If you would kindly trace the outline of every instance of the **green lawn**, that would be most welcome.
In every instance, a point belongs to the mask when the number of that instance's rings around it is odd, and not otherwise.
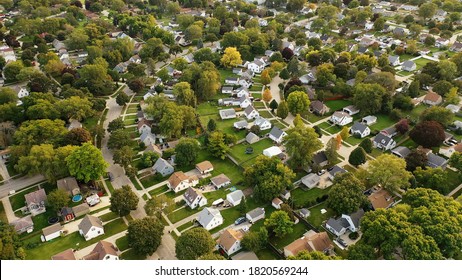
[[[421,58],[423,57],[420,58],[413,61],[415,62],[417,66],[416,70],[419,70],[424,67],[427,63],[432,62],[432,61],[425,58]]]
[[[191,227],[192,226],[194,225],[190,222],[187,222],[177,227],[177,230],[181,232],[186,229]]]
[[[351,137],[348,137],[346,141],[344,141],[351,145],[356,145],[360,143],[365,139],[368,137],[362,138],[358,138],[354,136],[349,136]]]
[[[205,102],[198,105],[196,110],[197,114],[201,115],[207,115],[218,114],[218,108],[211,102]]]
[[[185,207],[180,209],[169,214],[168,216],[169,220],[173,223],[175,223],[184,219],[188,217],[201,211],[203,209],[201,208],[189,209],[191,208],[187,206]]]
[[[154,189],[148,192],[152,196],[156,196],[169,190],[168,186],[167,185],[163,185],[165,186],[162,186],[158,188]]]
[[[140,181],[144,188],[148,188],[153,186],[166,180],[168,180],[168,176],[164,177],[162,177],[162,175],[158,173],[156,174],[147,176],[142,179],[140,179]]]
[[[273,237],[269,241],[278,248],[281,249],[288,245],[297,239],[301,238],[308,230],[304,223],[300,222],[299,223],[295,225],[292,227],[293,229],[292,233],[288,234],[281,238]]]
[[[324,118],[326,118],[326,116],[319,116],[312,113],[307,112],[303,114],[302,113],[302,117],[312,123],[314,123]]]
[[[418,106],[414,107],[414,109],[410,112],[409,116],[410,115],[412,119],[417,120],[419,119],[423,111],[428,108],[427,106],[423,104],[419,104]]]
[[[271,118],[276,117],[272,115],[270,111],[263,110],[265,111],[259,111],[259,115],[264,118]]]
[[[266,108],[264,102],[262,101],[257,101],[253,102],[254,109],[255,108]]]
[[[14,167],[15,166],[11,163],[7,163],[6,166],[8,173],[10,176],[11,177],[15,176],[19,174]]]
[[[104,226],[105,234],[96,238],[87,241],[77,232],[72,233],[64,237],[58,238],[51,241],[42,243],[37,240],[40,240],[40,236],[32,238],[24,242],[27,243],[35,243],[39,242],[35,248],[31,249],[26,249],[26,259],[33,260],[50,260],[52,256],[65,250],[71,248],[84,248],[93,244],[108,237],[123,231],[126,230],[127,226],[122,219],[117,219],[109,223]],[[79,244],[78,246],[75,244]]]
[[[309,207],[310,212],[310,216],[307,219],[308,222],[319,229],[320,228],[322,223],[331,217],[335,215],[334,214],[333,210],[329,209],[326,204],[326,202],[324,202],[314,207],[310,208]],[[324,214],[321,214],[320,210],[322,209],[326,209],[328,211]]]
[[[138,119],[134,118],[130,118],[126,117],[124,120],[124,125],[126,125],[127,126],[136,124],[136,120]]]
[[[124,251],[128,249],[128,247],[129,249],[128,240],[127,236],[124,236],[116,240],[116,245],[120,251]]]
[[[8,223],[8,221],[4,208],[3,202],[1,200],[0,202],[0,220],[6,223]]]
[[[138,182],[135,178],[131,177],[130,179],[133,184],[137,190],[143,190],[143,188]]]
[[[241,139],[245,137],[247,131],[243,130],[237,131],[234,127],[234,123],[241,120],[242,119],[235,118],[237,119],[233,119],[221,120],[221,119],[218,115],[210,115],[202,116],[199,118],[202,125],[202,126],[207,127],[207,125],[210,119],[214,119],[216,123],[217,127],[217,129],[222,131],[225,133],[229,134],[233,134],[237,136],[237,139]]]
[[[448,168],[444,170],[445,171],[449,188],[448,191],[448,193],[455,189],[457,187],[462,183],[462,177],[459,173]],[[445,196],[447,194],[446,192]]]
[[[261,92],[263,87],[262,85],[258,85],[254,84],[255,85],[251,85],[253,86],[249,88],[249,91],[257,91]]]
[[[304,187],[299,187],[291,191],[291,196],[294,203],[295,208],[301,208],[306,207],[306,204],[312,202],[316,201],[316,198],[321,197],[324,195],[328,194],[330,188],[323,189],[317,188],[308,189]]]
[[[107,222],[115,219],[119,217],[116,213],[112,212],[110,212],[105,214],[101,216],[98,217],[104,222]]]
[[[146,256],[141,255],[135,252],[134,249],[129,249],[129,250],[121,254],[120,258],[123,260],[145,260],[146,258]]]
[[[330,108],[330,111],[328,112],[332,113],[341,109],[352,104],[351,101],[347,100],[333,100],[329,101],[326,101],[325,104],[327,106]]]
[[[232,69],[220,69],[217,71],[219,71],[221,79],[221,84],[225,84],[225,79],[231,77],[237,77],[237,75],[233,74]]]
[[[270,147],[274,145],[272,141],[270,139],[266,138],[265,138],[253,144],[249,144],[246,142],[236,145],[232,147],[229,154],[236,160],[240,163],[242,163],[250,160],[262,154],[263,150]],[[245,152],[247,147],[252,147],[253,149],[253,153],[251,154],[246,154]]]
[[[388,115],[382,114],[379,114],[375,115],[377,118],[377,122],[374,124],[370,126],[371,131],[376,130],[378,130],[379,131],[389,127],[393,126],[396,122],[391,119]]]
[[[275,254],[271,249],[266,248],[259,251],[255,252],[259,260],[276,260],[280,259],[279,255]]]
[[[108,178],[107,180],[105,180],[106,185],[111,195],[114,191],[114,188],[112,184]]]

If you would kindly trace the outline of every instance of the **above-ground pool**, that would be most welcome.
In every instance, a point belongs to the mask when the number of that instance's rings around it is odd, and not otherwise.
[[[82,200],[82,195],[80,194],[76,194],[78,195],[73,196],[72,201],[74,202],[78,202]]]

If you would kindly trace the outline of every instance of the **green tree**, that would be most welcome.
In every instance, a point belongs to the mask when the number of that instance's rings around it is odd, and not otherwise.
[[[117,130],[112,132],[109,138],[107,145],[108,148],[111,149],[115,150],[116,149],[120,149],[125,146],[130,146],[131,140],[129,132],[128,132],[124,130]]]
[[[17,93],[12,89],[7,87],[4,87],[0,88],[0,104],[15,103],[15,105],[18,99]]]
[[[132,191],[130,186],[125,185],[120,189],[115,189],[110,198],[110,210],[115,213],[122,217],[128,215],[131,210],[136,210],[139,201],[139,197]]]
[[[440,168],[434,168],[422,169],[421,167],[417,167],[413,173],[416,181],[416,188],[427,188],[435,190],[444,195],[449,192],[449,183],[445,171]]]
[[[123,119],[120,117],[115,119],[110,122],[109,122],[107,130],[111,133],[117,130],[123,129],[125,126]]]
[[[438,65],[439,71],[440,72],[438,72],[441,78],[448,81],[451,81],[456,77],[457,73],[457,65],[453,62],[449,60],[441,60]]]
[[[51,208],[55,213],[60,211],[63,207],[68,206],[70,202],[70,198],[68,193],[65,191],[61,189],[55,189],[47,195],[47,199],[48,203]]]
[[[64,121],[58,120],[40,119],[42,120],[32,120],[23,122],[19,128],[14,135],[15,142],[19,145],[23,145],[27,147],[32,147],[33,145],[48,144],[58,144],[62,139],[67,132],[67,130],[64,125]]]
[[[155,163],[159,157],[159,156],[160,155],[155,152],[147,151],[149,152],[144,152],[141,157],[140,160],[141,167],[144,168],[152,167]]]
[[[289,108],[287,102],[284,100],[280,102],[277,108],[277,109],[276,113],[279,118],[283,119],[287,118],[287,117],[289,113]]]
[[[302,250],[294,256],[290,256],[286,259],[289,260],[338,260],[341,258],[337,256],[328,256],[326,255],[322,252],[316,251],[312,251],[310,252],[306,250]]]
[[[269,232],[273,232],[277,237],[281,238],[288,234],[292,233],[293,229],[293,222],[290,218],[288,214],[284,211],[279,210],[272,213],[269,218],[265,219],[264,224],[266,228],[267,228]]]
[[[351,153],[348,160],[349,163],[355,166],[358,166],[366,162],[367,160],[367,158],[366,153],[362,147],[356,147]]]
[[[205,254],[198,258],[198,260],[226,260],[223,256],[215,253],[208,253],[206,254]]]
[[[65,137],[65,142],[70,145],[79,146],[84,143],[92,140],[92,137],[89,131],[84,128],[80,128],[76,127],[78,128],[74,128],[67,133]]]
[[[130,97],[124,92],[122,92],[118,94],[116,98],[116,102],[119,106],[123,106],[130,101]]]
[[[338,215],[345,214],[353,213],[366,204],[366,198],[363,193],[365,189],[365,187],[360,180],[355,177],[353,173],[346,173],[335,176],[334,183],[330,190],[327,202],[328,207],[335,211]]]
[[[72,96],[69,98],[67,98],[56,103],[56,107],[60,113],[62,118],[67,119],[74,119],[80,121],[89,117],[93,114],[92,106],[92,102],[86,98],[82,98],[78,96]]]
[[[126,168],[130,165],[135,155],[135,152],[128,146],[123,146],[123,147],[114,151],[113,156],[114,163],[118,164]]]
[[[26,255],[24,250],[22,247],[22,243],[18,235],[13,226],[6,223],[2,220],[0,220],[0,244],[3,246],[0,246],[0,258],[3,260],[21,260],[25,259]]]
[[[66,45],[68,49],[73,50],[85,49],[87,45],[87,41],[89,40],[89,36],[85,34],[85,32],[81,29],[74,29],[74,31],[69,34],[66,40]]]
[[[190,138],[182,138],[179,142],[175,148],[176,155],[175,160],[176,164],[180,166],[187,166],[192,164],[196,161],[200,148],[199,143],[196,139]]]
[[[322,148],[322,142],[318,139],[318,135],[312,127],[306,126],[303,123],[298,125],[287,130],[287,136],[284,137],[284,145],[285,145],[287,154],[290,156],[290,165],[294,167],[301,168],[307,168],[311,163],[314,153],[318,150]]]
[[[138,253],[144,255],[152,255],[157,249],[160,246],[163,234],[164,226],[157,218],[153,217],[145,217],[145,218],[137,220],[130,221],[128,226],[127,233],[127,238],[129,246],[134,249]]]
[[[100,150],[90,143],[88,142],[79,147],[72,152],[66,159],[68,170],[69,168],[70,175],[74,176],[78,180],[86,182],[99,179],[106,171],[108,164],[104,159],[102,154]]]
[[[21,71],[24,67],[22,61],[13,61],[9,63],[3,68],[3,74],[5,78],[6,82],[13,82],[18,80],[17,77],[17,76]]]
[[[175,202],[172,198],[170,198],[164,194],[161,194],[157,196],[152,196],[146,203],[144,207],[146,214],[150,216],[157,216],[157,218],[161,219],[161,214],[163,213],[166,215],[170,214],[175,208],[176,207]]]
[[[221,159],[225,159],[227,153],[229,152],[230,148],[228,145],[226,145],[223,132],[219,131],[215,131],[211,133],[210,133],[208,137],[208,148],[212,155],[216,157]]]
[[[176,257],[181,260],[195,260],[204,255],[211,253],[214,249],[216,244],[210,233],[206,229],[202,228],[194,228],[183,233],[178,239],[175,246]]]
[[[438,7],[437,6],[437,5],[431,2],[427,2],[429,3],[423,3],[419,8],[418,13],[424,20],[428,18],[430,18],[434,16]]]
[[[239,211],[242,216],[245,216],[246,212],[247,214],[248,208],[247,201],[244,196],[239,204]]]
[[[378,84],[365,84],[362,83],[355,85],[354,91],[353,102],[356,107],[360,110],[362,115],[369,115],[374,114],[381,111],[383,107],[383,102],[385,98],[389,97],[389,93],[383,87]]]
[[[286,80],[290,78],[290,74],[287,69],[288,68],[284,68],[279,74],[279,77],[284,80]]]
[[[279,158],[275,157],[269,158],[263,155],[261,155],[256,158],[254,165],[246,168],[244,172],[244,181],[246,186],[254,188],[254,193],[257,198],[263,201],[270,201],[279,195],[284,190],[292,186],[292,179],[296,176],[291,169],[290,169],[281,162]]]
[[[227,48],[226,48],[220,62],[225,68],[230,68],[235,67],[241,64],[242,64],[241,54],[239,52],[235,47],[229,47]]]
[[[211,132],[215,131],[217,127],[216,122],[214,119],[210,119],[207,124],[207,129],[210,133]]]
[[[359,147],[362,147],[366,153],[371,153],[373,148],[373,145],[371,140],[367,138],[363,140],[359,145]]]
[[[357,242],[357,243],[350,247],[348,251],[348,259],[351,260],[373,260],[377,259],[377,258],[374,247],[363,242]]]
[[[294,115],[303,113],[307,111],[309,107],[310,103],[310,101],[306,93],[302,91],[295,91],[291,93],[290,93],[287,99],[287,104],[290,112]]]
[[[268,232],[266,228],[267,227],[260,227],[259,231],[251,231],[244,235],[244,236],[241,242],[243,248],[250,251],[257,252],[260,250],[265,248],[267,244],[268,240]]]
[[[446,108],[437,106],[433,106],[433,107],[428,108],[421,114],[420,119],[423,121],[435,121],[439,123],[444,127],[446,127],[454,122],[454,113],[450,110]]]
[[[325,63],[318,66],[316,74],[317,82],[321,87],[323,87],[327,86],[330,82],[334,82],[336,81],[336,77],[334,73],[334,67],[332,63]]]
[[[458,170],[460,171],[458,172],[462,172],[462,153],[458,152],[456,152],[451,155],[451,156],[448,163],[449,163],[450,166]]]
[[[379,185],[390,192],[393,193],[397,191],[402,188],[406,189],[410,185],[409,181],[412,176],[412,174],[405,169],[407,163],[402,159],[390,154],[382,154],[375,159],[369,163],[367,170],[367,175],[371,184],[375,185]]]
[[[442,144],[446,137],[445,136],[444,129],[441,124],[435,121],[424,121],[419,123],[410,131],[409,135],[412,140],[418,144],[426,148],[438,147]]]
[[[418,167],[425,168],[426,165],[428,161],[427,153],[420,149],[414,149],[407,155],[405,159],[406,163],[406,168],[407,170],[412,172]]]
[[[274,113],[274,109],[275,111],[278,107],[278,102],[274,99],[272,100],[271,101],[269,105],[270,108],[272,113]]]
[[[197,102],[196,97],[188,82],[182,82],[175,84],[173,87],[173,93],[176,97],[178,104],[183,105],[187,105],[193,107],[195,107]]]

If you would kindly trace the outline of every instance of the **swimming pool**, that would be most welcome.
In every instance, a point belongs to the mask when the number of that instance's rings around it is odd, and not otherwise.
[[[76,194],[78,195],[73,196],[72,201],[74,202],[78,202],[82,200],[82,195],[80,194]]]

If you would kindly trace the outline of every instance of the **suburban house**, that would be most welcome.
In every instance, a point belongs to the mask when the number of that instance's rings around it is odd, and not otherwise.
[[[272,125],[270,121],[262,117],[259,116],[255,119],[254,124],[255,125],[257,125],[260,129],[261,131],[270,129]]]
[[[353,126],[350,129],[350,133],[355,136],[359,136],[359,138],[363,138],[368,136],[369,134],[370,136],[370,128],[366,125],[362,123],[358,122],[355,122]]]
[[[220,187],[225,187],[231,184],[231,180],[224,174],[223,173],[221,174],[216,176],[212,178],[211,179],[211,183],[218,189],[222,188]]]
[[[382,133],[380,133],[376,135],[373,140],[373,146],[376,148],[384,150],[389,150],[393,149],[396,145],[396,143],[393,139],[393,138]]]
[[[61,189],[65,191],[70,195],[68,196],[73,196],[80,193],[80,189],[76,180],[75,177],[67,177],[57,181],[57,185],[58,189]]]
[[[28,193],[24,195],[25,198],[25,202],[28,210],[31,214],[33,216],[39,215],[40,214],[46,212],[47,196],[44,189],[39,189],[39,190],[29,193]]]
[[[21,99],[25,97],[30,95],[29,91],[25,88],[24,87],[21,87],[17,88],[17,95],[19,99]]]
[[[415,62],[409,60],[404,62],[403,61],[401,68],[401,70],[409,72],[414,71],[416,70],[417,64],[416,66]]]
[[[241,249],[241,241],[246,233],[242,230],[237,230],[230,228],[231,229],[226,229],[220,236],[217,241],[217,246],[223,250],[227,255],[230,255],[235,253]]]
[[[151,121],[149,121],[144,118],[140,120],[137,125],[138,132],[141,134],[147,133],[151,133]]]
[[[245,199],[245,197],[242,191],[240,190],[236,190],[226,195],[226,199],[232,206],[236,206],[240,204],[243,198]]]
[[[437,39],[436,38],[435,47],[439,48],[448,47],[450,43],[451,42],[447,39],[441,37]]]
[[[440,156],[436,155],[432,153],[428,153],[427,156],[427,160],[428,158],[426,165],[429,167],[434,168],[438,168],[446,169],[448,162],[448,160]]]
[[[327,233],[325,232],[316,233],[311,230],[305,234],[302,238],[296,240],[290,244],[284,247],[284,253],[285,257],[293,256],[297,255],[300,251],[306,251],[310,252],[317,251],[327,254],[331,253],[333,251],[334,247]]]
[[[198,207],[201,207],[207,204],[207,198],[206,198],[197,190],[191,187],[189,187],[185,193],[184,192],[183,198],[187,205],[192,209],[194,209]]]
[[[41,238],[42,242],[49,241],[58,237],[60,237],[63,232],[63,226],[59,223],[57,223],[42,229],[42,234]]]
[[[395,126],[390,126],[392,127],[389,127],[380,131],[380,133],[381,133],[387,136],[392,137],[393,137],[398,134],[398,132]]]
[[[82,203],[82,204],[75,206],[71,208],[73,213],[74,213],[74,216],[77,217],[83,216],[89,213],[90,212],[90,208],[89,204],[85,203]]]
[[[160,157],[159,157],[155,163],[152,168],[153,172],[161,174],[164,177],[173,173],[174,172],[174,168],[169,162],[164,159]]]
[[[333,181],[336,175],[346,173],[349,172],[343,168],[340,167],[336,165],[328,169],[328,176],[331,181]]]
[[[282,204],[283,204],[283,201],[279,198],[277,197],[273,199],[272,202],[272,206],[276,209],[280,209]]]
[[[6,64],[7,63],[11,61],[16,61],[16,57],[14,49],[6,45],[2,45],[1,47],[0,45],[0,56],[2,56],[5,60]]]
[[[75,216],[71,208],[66,206],[62,208],[61,209],[59,213],[59,214],[63,222],[66,223],[74,220],[75,218]]]
[[[390,152],[393,154],[398,157],[403,158],[403,159],[407,157],[407,155],[409,155],[411,151],[410,149],[404,146],[399,146],[395,148]]]
[[[273,146],[268,148],[262,151],[263,155],[267,156],[268,157],[278,156],[282,154],[282,150],[278,147],[277,146]]]
[[[258,142],[260,139],[260,137],[255,134],[251,132],[250,132],[246,135],[245,139],[247,143],[252,144]]]
[[[210,230],[223,224],[223,218],[219,210],[211,208],[206,207],[198,214],[197,221],[201,226],[208,230]]]
[[[15,231],[19,234],[21,234],[25,232],[29,233],[33,231],[34,229],[34,224],[30,215],[27,216],[23,217],[12,222],[12,223],[9,224],[14,227]]]
[[[449,49],[450,51],[457,52],[461,52],[462,50],[462,44],[461,42],[457,42],[457,40]]]
[[[225,80],[225,84],[232,85],[237,85],[239,82],[239,78],[237,77],[227,77]]]
[[[391,66],[396,66],[400,65],[400,57],[398,56],[393,55],[389,55],[388,57],[389,63]]]
[[[305,219],[309,217],[311,215],[311,211],[305,208],[303,208],[298,211],[300,212],[298,212],[301,217]]]
[[[87,255],[83,257],[83,260],[119,260],[119,256],[120,252],[116,246],[109,242],[102,240],[96,244],[96,245],[94,249]]]
[[[250,98],[244,95],[239,98],[239,106],[244,109],[250,106],[251,106],[252,102],[251,102]]]
[[[269,134],[269,138],[275,142],[279,144],[281,143],[283,139],[287,134],[287,133],[283,131],[279,128],[275,126],[274,125]]]
[[[322,167],[326,166],[329,162],[326,154],[325,151],[321,151],[313,155],[313,157],[312,162],[317,165],[321,167]]]
[[[199,163],[195,166],[197,170],[198,170],[201,175],[205,175],[210,173],[214,170],[213,166],[210,161],[204,161]]]
[[[104,228],[101,219],[97,217],[89,215],[86,215],[82,220],[78,226],[80,235],[84,237],[86,241],[90,240],[104,234]]]
[[[221,92],[221,93],[226,94],[232,94],[233,92],[233,87],[227,86],[223,86]]]
[[[310,107],[311,112],[317,115],[321,116],[329,112],[330,109],[322,102],[318,100],[315,100],[311,102]]]
[[[423,100],[423,103],[430,106],[435,106],[441,104],[443,101],[442,97],[438,94],[432,91],[429,91],[425,96]]]
[[[244,97],[249,97],[250,94],[247,88],[243,87],[241,87],[233,91],[233,94],[236,95],[237,98],[240,98],[246,96]]]
[[[376,123],[377,122],[377,118],[378,117],[374,116],[368,115],[370,116],[363,117],[361,120],[362,124],[363,122],[364,124],[369,126]]]
[[[355,232],[359,230],[360,223],[360,219],[364,216],[364,209],[360,209],[354,213],[348,215],[344,214],[339,218],[338,219],[330,218],[326,223],[326,228],[331,232],[337,236],[343,235],[348,230],[352,231],[350,232]]]
[[[261,219],[264,219],[265,217],[265,209],[263,208],[256,208],[246,213],[246,218],[249,222],[253,224],[254,223]]]
[[[255,73],[260,73],[264,70],[265,66],[265,64],[261,61],[257,59],[254,60],[254,61],[247,64],[247,68]]]
[[[239,85],[247,89],[251,87],[253,84],[253,80],[248,77],[244,77],[243,75],[239,81]]]
[[[235,110],[231,108],[232,109],[223,109],[219,111],[219,112],[221,119],[231,119],[236,118],[236,114]]]
[[[254,119],[258,117],[259,115],[258,111],[251,105],[247,107],[246,107],[244,111],[244,113],[247,119]]]
[[[146,147],[147,146],[153,144],[155,144],[156,139],[154,135],[149,131],[145,131],[141,134],[140,138],[140,142],[144,143]]]
[[[445,108],[449,110],[453,113],[455,114],[459,112],[461,108],[461,106],[456,105],[452,104],[448,104]]]
[[[394,198],[393,197],[389,192],[384,189],[377,190],[379,191],[374,192],[368,196],[368,199],[371,205],[374,210],[381,209],[386,209],[392,206],[394,202]]]
[[[307,175],[303,177],[302,177],[301,181],[303,185],[304,185],[310,189],[316,187],[320,182],[320,176],[314,173],[311,173]]]
[[[75,254],[73,249],[68,249],[51,257],[52,260],[76,260]]]
[[[361,111],[358,109],[353,105],[348,105],[350,106],[347,106],[342,109],[343,111],[344,112],[350,115],[351,116],[359,113]]]
[[[246,129],[248,126],[248,122],[244,120],[236,122],[233,125],[233,127],[237,129],[238,130]]]
[[[177,171],[170,176],[166,185],[176,193],[185,189],[196,186],[199,182],[197,176],[193,176],[189,177],[186,175],[181,171]]]
[[[348,124],[352,122],[353,121],[353,117],[351,117],[348,113],[341,111],[336,111],[330,118],[330,122],[331,122],[336,125],[343,126]]]

